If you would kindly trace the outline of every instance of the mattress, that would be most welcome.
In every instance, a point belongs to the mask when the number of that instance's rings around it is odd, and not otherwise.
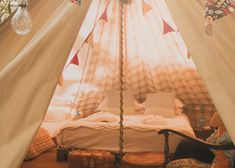
[[[86,118],[64,124],[57,132],[57,142],[59,146],[64,147],[84,149],[93,149],[106,150],[114,152],[119,152],[119,116],[117,115],[105,112],[101,112],[92,115]],[[191,126],[188,118],[183,114],[173,117],[169,118],[163,117],[156,115],[124,115],[124,122],[123,120],[124,128],[124,152],[145,152],[149,151],[156,152],[163,152],[164,146],[164,136],[158,134],[159,129],[168,128],[175,129],[183,132],[189,135],[195,136],[193,130]],[[174,152],[179,142],[182,138],[177,135],[170,134],[169,138],[170,152]]]

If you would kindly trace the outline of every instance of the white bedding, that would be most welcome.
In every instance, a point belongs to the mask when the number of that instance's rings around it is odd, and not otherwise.
[[[116,152],[119,150],[119,117],[118,115],[106,112],[99,112],[88,117],[72,122],[64,124],[58,132],[57,137],[57,141],[60,146],[67,147],[86,149],[95,149],[108,150]],[[124,152],[133,152],[156,151],[163,151],[164,141],[163,135],[158,135],[157,131],[164,128],[168,128],[175,129],[194,136],[194,133],[190,125],[188,118],[183,114],[171,118],[167,118],[156,115],[124,115]],[[175,149],[181,138],[176,135],[170,135],[170,151],[174,152]]]

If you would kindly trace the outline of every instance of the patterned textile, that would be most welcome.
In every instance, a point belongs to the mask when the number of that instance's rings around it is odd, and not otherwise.
[[[205,19],[206,17],[205,29],[206,33],[210,35],[212,34],[212,27],[211,23],[214,21],[219,19],[230,14],[230,13],[234,12],[235,4],[235,0],[208,0],[208,2],[206,4]]]
[[[32,144],[30,146],[27,154],[25,158],[25,160],[27,160],[31,159],[48,150],[55,146],[55,145],[50,136],[49,137],[49,133],[45,130],[46,129],[40,128],[33,140]]]
[[[147,0],[148,4],[151,8],[147,15],[143,15],[142,6],[142,1],[132,1],[132,3],[126,4],[124,13],[125,17],[125,29],[124,33],[125,39],[125,57],[123,60],[123,74],[124,88],[127,90],[134,90],[135,98],[141,101],[145,99],[147,93],[162,91],[172,91],[176,92],[178,98],[184,102],[187,106],[186,111],[194,122],[193,126],[198,126],[195,122],[205,113],[206,120],[209,120],[215,108],[212,101],[194,64],[192,59],[187,58],[188,52],[187,48],[179,32],[174,32],[163,35],[163,19],[175,30],[178,30],[171,17],[164,0]],[[79,59],[87,59],[83,57],[88,57],[85,69],[85,73],[81,80],[83,85],[93,85],[97,87],[97,91],[84,91],[80,90],[76,103],[79,110],[85,113],[92,113],[98,106],[104,97],[103,91],[108,90],[119,90],[120,86],[119,65],[119,37],[120,33],[119,26],[119,1],[111,1],[107,9],[107,22],[101,21],[97,23],[93,32],[93,45],[87,49],[87,55],[79,55]],[[107,1],[102,0],[101,5]]]
[[[208,164],[198,161],[194,159],[187,158],[185,159],[181,159],[173,161],[168,164],[166,168],[210,168],[211,166],[212,165]]]
[[[209,0],[206,4],[206,12],[205,17],[209,23],[210,23],[215,20],[219,19],[233,12],[235,7],[235,0]]]
[[[0,3],[0,24],[4,22],[10,15],[11,12],[10,7],[10,1],[8,0],[1,0]]]

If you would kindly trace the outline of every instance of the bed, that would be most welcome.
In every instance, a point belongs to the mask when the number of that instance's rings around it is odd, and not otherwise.
[[[94,149],[105,150],[115,152],[119,152],[119,117],[117,114],[106,112],[99,112],[82,119],[73,122],[69,122],[65,124],[58,130],[56,138],[57,138],[57,144],[61,147],[71,148],[88,149]],[[163,151],[164,145],[164,139],[163,135],[158,135],[157,131],[164,128],[169,128],[178,130],[190,135],[194,136],[194,133],[189,121],[188,117],[184,114],[179,114],[172,117],[166,117],[158,115],[148,114],[141,114],[137,115],[124,115],[124,152],[144,152],[151,151],[156,152]],[[170,153],[174,152],[181,138],[176,135],[170,135]]]

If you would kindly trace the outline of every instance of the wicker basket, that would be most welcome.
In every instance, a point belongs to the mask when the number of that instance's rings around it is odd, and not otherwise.
[[[95,150],[77,150],[69,153],[69,168],[112,168],[116,167],[114,166],[115,156],[111,153],[107,151]]]
[[[164,155],[163,153],[153,152],[144,152],[140,153],[128,153],[123,156],[121,166],[122,164],[121,168],[161,168],[163,167],[164,159]]]

